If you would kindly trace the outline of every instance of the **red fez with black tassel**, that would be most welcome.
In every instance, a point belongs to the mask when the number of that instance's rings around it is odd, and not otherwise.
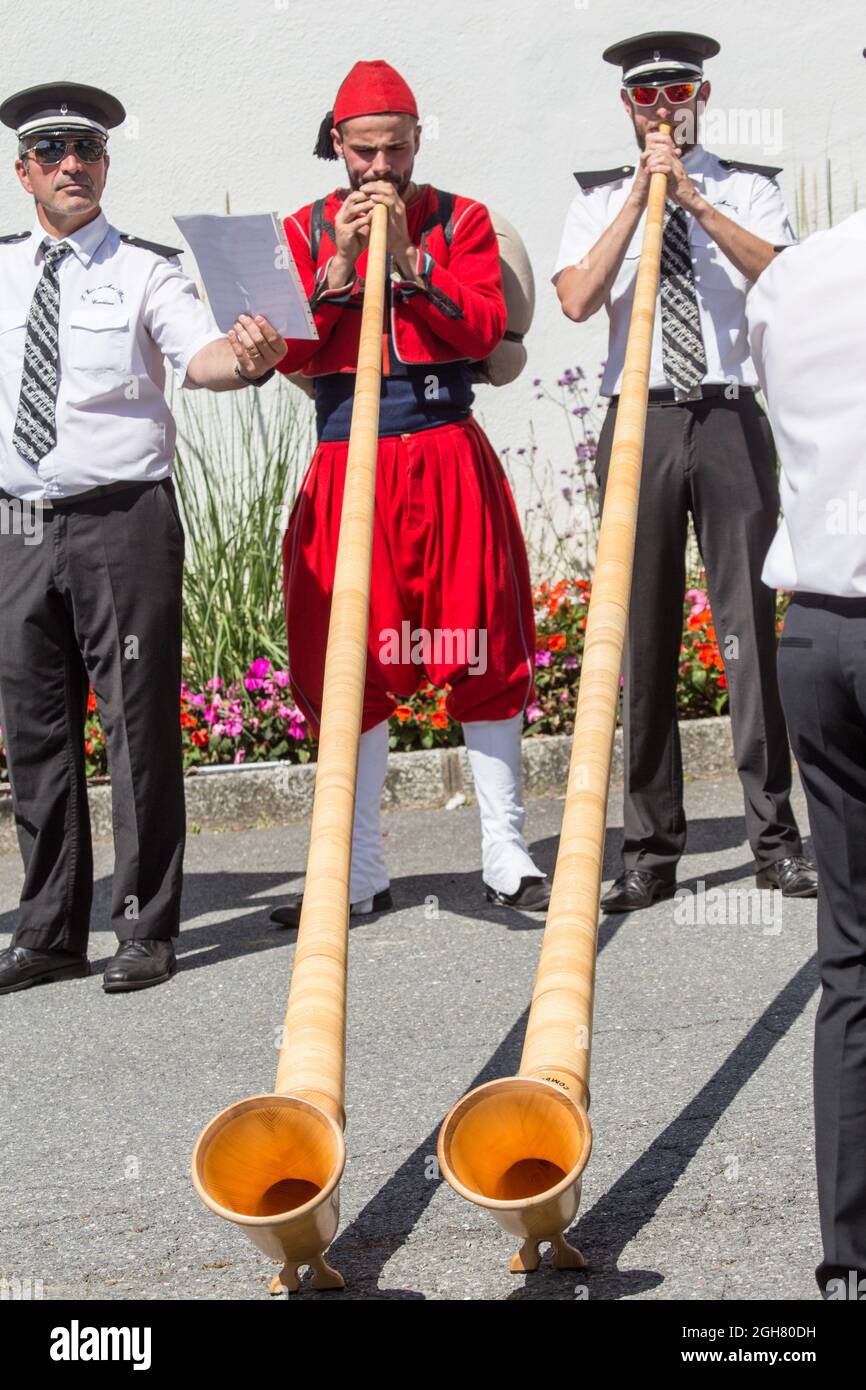
[[[330,132],[335,125],[358,116],[378,114],[408,114],[418,118],[417,104],[409,86],[396,70],[383,60],[360,61],[355,64],[340,86],[333,110],[327,113],[320,126],[314,152],[318,158],[337,160]]]

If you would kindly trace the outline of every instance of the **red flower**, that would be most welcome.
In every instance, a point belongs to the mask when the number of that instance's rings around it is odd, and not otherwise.
[[[96,697],[91,687],[89,692],[87,704],[87,712],[92,713],[96,711],[97,707]]]
[[[431,724],[437,728],[446,728],[449,722],[447,714],[441,711],[437,711],[431,715]]]
[[[566,645],[566,636],[561,633],[551,635],[548,640],[548,649],[553,652],[563,650]]]
[[[203,748],[207,746],[209,739],[209,735],[206,729],[195,730],[191,737],[192,742],[196,747]]]
[[[197,728],[198,721],[196,717],[186,712],[181,714],[180,721],[182,728]]]
[[[85,750],[88,756],[92,756],[94,746],[92,740],[85,740]]]
[[[400,722],[405,722],[413,717],[413,712],[410,706],[405,705],[401,705],[396,707],[394,714]]]

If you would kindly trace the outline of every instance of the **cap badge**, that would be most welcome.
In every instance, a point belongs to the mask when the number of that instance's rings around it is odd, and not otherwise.
[[[660,50],[654,50],[653,55],[653,61],[657,62],[660,61]]]
[[[65,103],[63,103],[60,108],[60,114],[64,116],[68,114],[68,105]]]

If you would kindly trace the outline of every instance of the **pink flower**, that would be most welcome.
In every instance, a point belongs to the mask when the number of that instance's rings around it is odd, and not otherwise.
[[[551,652],[544,650],[546,651],[537,651],[535,658],[535,663],[537,667],[548,667],[551,663]]]
[[[526,717],[528,722],[532,723],[536,722],[543,717],[543,711],[539,703],[535,702],[526,709]]]
[[[691,605],[689,617],[694,618],[705,610],[708,606],[708,598],[705,592],[697,589],[690,589],[686,591],[685,598]]]
[[[241,763],[245,760],[246,752],[243,748],[237,751],[233,759],[233,763],[236,765]]]
[[[222,680],[218,677],[214,677],[206,682],[206,689],[214,691],[219,691],[222,687]]]
[[[243,721],[239,718],[229,718],[225,724],[225,732],[228,737],[233,738],[240,736],[243,728]]]
[[[264,699],[259,701],[257,707],[261,713],[269,713],[273,708],[273,700],[269,699]]]
[[[202,693],[189,696],[189,702],[193,707],[201,708],[205,706],[206,702],[206,696]]]
[[[296,722],[291,722],[289,726],[289,735],[296,740],[302,740],[305,736],[305,731],[303,727]]]
[[[252,662],[248,670],[248,674],[258,679],[264,679],[270,672],[271,668],[271,664],[269,660],[264,658],[258,658]]]
[[[277,686],[284,689],[289,683],[289,673],[283,670],[273,672],[273,679]]]
[[[225,725],[221,722],[213,723],[212,732],[213,737],[216,738],[222,737],[225,731]]]

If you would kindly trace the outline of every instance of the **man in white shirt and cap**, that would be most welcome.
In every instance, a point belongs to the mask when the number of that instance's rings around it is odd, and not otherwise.
[[[173,939],[178,934],[185,824],[179,709],[184,538],[171,478],[176,429],[164,398],[166,356],[185,386],[227,390],[265,381],[285,352],[285,342],[263,318],[244,316],[224,337],[177,261],[178,252],[117,231],[101,211],[110,130],[125,119],[121,102],[97,88],[61,81],[21,91],[0,105],[0,121],[17,132],[19,182],[36,205],[32,229],[0,238],[0,718],[25,875],[13,944],[0,953],[0,993],[89,974],[87,943],[94,880],[82,731],[91,685],[105,730],[112,781],[115,857],[111,920],[120,944],[102,979],[107,993],[145,988],[168,980],[176,967]]]
[[[764,584],[793,592],[779,647],[778,666],[782,700],[806,798],[820,882],[817,917],[818,955],[822,992],[816,1019],[814,1058],[816,1160],[823,1257],[815,1275],[827,1299],[866,1298],[866,210],[780,254],[749,295],[748,317],[753,357],[766,398],[781,461],[782,520],[763,567]]]
[[[754,397],[758,382],[750,356],[745,314],[746,292],[782,246],[794,240],[774,169],[716,157],[697,142],[697,121],[710,92],[702,63],[720,50],[717,41],[699,34],[658,31],[609,46],[603,59],[622,68],[622,99],[640,150],[639,164],[575,175],[581,188],[569,210],[553,279],[564,314],[581,323],[605,306],[610,320],[609,352],[600,391],[611,399],[598,444],[596,471],[603,500],[651,175],[664,170],[668,183],[628,635],[624,663],[624,871],[601,901],[606,912],[632,911],[673,895],[686,837],[676,695],[682,631],[688,517],[692,515],[706,570],[714,623],[726,669],[736,763],[744,792],[746,827],[755,860],[758,887],[777,887],[787,896],[815,896],[816,885],[790,806],[791,760],[775,673],[776,643],[774,597],[758,580],[778,515],[774,444],[768,422]]]

